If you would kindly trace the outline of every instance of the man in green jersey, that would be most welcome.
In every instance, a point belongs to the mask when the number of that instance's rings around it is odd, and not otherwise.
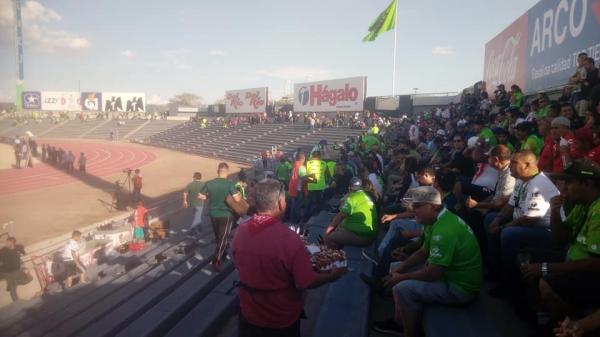
[[[554,174],[553,178],[566,181],[566,195],[556,196],[550,200],[551,212],[551,227],[553,236],[560,242],[569,242],[569,248],[564,261],[557,263],[548,262],[527,264],[521,267],[522,274],[527,278],[533,280],[539,280],[539,288],[543,304],[549,311],[555,323],[562,319],[569,313],[568,309],[593,307],[600,303],[600,294],[597,290],[600,283],[600,168],[590,161],[583,159],[577,159],[565,172]],[[561,210],[565,198],[575,204],[565,220],[562,220]]]
[[[202,182],[202,174],[199,172],[195,172],[193,175],[193,181],[188,184],[185,189],[183,193],[183,208],[193,207],[192,208],[193,213],[192,218],[192,222],[189,229],[192,236],[196,233],[193,232],[200,232],[201,228],[198,226],[201,224],[204,205],[204,200],[201,200],[198,196],[204,187],[204,182]]]
[[[460,218],[443,207],[440,193],[432,186],[423,186],[415,189],[412,195],[412,204],[416,222],[425,225],[423,245],[400,265],[386,278],[385,285],[393,288],[395,307],[395,322],[390,320],[373,324],[376,331],[389,329],[394,323],[398,324],[396,330],[404,330],[404,334],[409,337],[420,336],[421,319],[424,306],[431,304],[454,305],[467,303],[476,298],[482,284],[482,269],[480,252],[477,240],[469,226]],[[424,263],[424,268],[417,268]]]
[[[229,171],[229,167],[227,163],[223,162],[218,165],[218,177],[207,182],[199,194],[199,198],[204,200],[208,199],[210,209],[209,214],[213,228],[216,244],[216,249],[213,264],[214,269],[218,272],[221,266],[221,261],[226,252],[234,220],[233,213],[226,203],[226,197],[230,194],[235,202],[241,201],[241,193],[235,187],[234,183],[228,179]]]

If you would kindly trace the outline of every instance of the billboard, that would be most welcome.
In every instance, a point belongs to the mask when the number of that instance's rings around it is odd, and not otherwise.
[[[81,100],[82,110],[85,111],[102,111],[102,94],[99,92],[82,92],[81,95]]]
[[[106,92],[102,92],[101,98],[104,101],[102,106],[104,112],[145,112],[146,98],[144,93],[128,93]]]
[[[23,107],[25,109],[31,109],[40,110],[41,108],[41,93],[38,91],[26,91],[22,93],[22,97]]]
[[[565,85],[577,66],[577,55],[583,51],[596,60],[600,59],[600,0],[545,0],[539,2],[496,37],[486,44],[484,78],[488,86],[488,91],[492,91],[496,85],[502,83],[509,86],[514,83],[519,84],[526,93],[536,92]]]
[[[294,84],[294,111],[299,112],[324,112],[347,111],[362,111],[366,93],[366,77],[355,77],[349,78]]]
[[[527,48],[527,14],[524,14],[515,21],[508,27],[486,44],[485,49],[484,76],[488,92],[494,91],[497,85],[502,84],[508,85],[517,84],[523,89],[525,88],[525,82],[526,62],[527,56],[526,52]]]
[[[225,95],[226,107],[226,113],[265,113],[268,100],[268,87],[262,87],[260,88],[256,88],[237,90],[226,91]]]
[[[48,111],[81,111],[80,98],[80,93],[76,92],[52,92],[42,91],[41,94],[41,109]]]

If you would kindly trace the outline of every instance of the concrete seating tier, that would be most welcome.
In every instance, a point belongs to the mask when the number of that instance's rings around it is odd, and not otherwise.
[[[362,131],[346,128],[310,129],[304,124],[275,124],[241,125],[233,129],[212,126],[202,129],[197,125],[190,124],[183,127],[177,127],[162,132],[152,137],[151,144],[154,145],[195,154],[223,159],[246,164],[255,161],[263,150],[270,150],[275,147],[290,155],[299,147],[308,149],[323,139],[327,139],[329,144],[337,142],[342,142],[349,136],[358,136]]]

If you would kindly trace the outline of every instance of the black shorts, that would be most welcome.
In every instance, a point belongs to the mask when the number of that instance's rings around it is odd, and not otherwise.
[[[238,325],[239,333],[239,337],[300,337],[300,318],[290,326],[286,328],[276,329],[271,328],[267,328],[256,326],[248,322],[240,312]]]
[[[83,272],[79,269],[79,268],[74,261],[66,261],[64,262],[65,272],[67,277],[78,275],[79,274]]]
[[[586,305],[592,305],[596,306],[600,301],[600,292],[598,292],[598,286],[600,283],[600,274],[588,273],[550,273],[543,278],[558,296],[569,304]]]

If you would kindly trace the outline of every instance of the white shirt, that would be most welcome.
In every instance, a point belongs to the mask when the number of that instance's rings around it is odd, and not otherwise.
[[[380,183],[378,179],[377,180],[377,175],[373,173],[368,174],[368,178],[374,187],[377,192],[380,196],[383,196],[383,188]]]
[[[80,249],[78,242],[73,239],[69,239],[69,240],[66,245],[62,256],[64,262],[65,261],[73,261],[72,251],[75,251],[77,255],[78,253],[79,255],[79,247]]]
[[[496,183],[498,180],[498,171],[496,170],[488,164],[484,163],[478,163],[478,169],[474,176],[472,180],[472,184],[484,187],[492,191],[496,188]]]
[[[515,188],[509,200],[509,205],[514,206],[513,220],[524,216],[533,217],[541,217],[542,219],[539,225],[548,227],[550,224],[550,199],[560,194],[558,189],[544,173],[540,173],[527,182],[517,179],[516,181]]]
[[[411,141],[415,141],[418,140],[419,136],[419,130],[417,126],[413,124],[413,125],[410,126],[409,133],[409,138]]]

